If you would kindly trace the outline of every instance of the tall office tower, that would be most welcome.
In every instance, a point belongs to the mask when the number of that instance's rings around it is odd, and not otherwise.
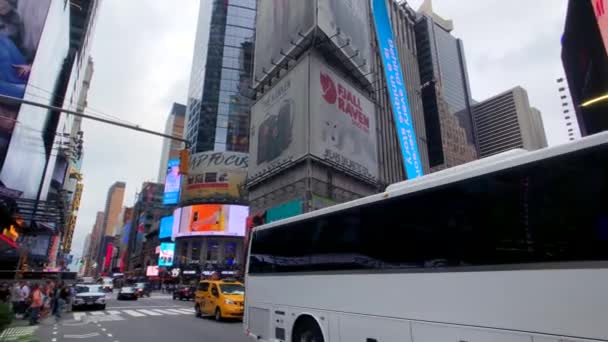
[[[178,137],[182,137],[184,132],[185,115],[186,111],[186,106],[178,103],[173,103],[172,107],[166,122],[164,134],[170,135]],[[183,143],[174,140],[164,139],[162,149],[158,175],[158,183],[164,183],[166,177],[168,164],[169,160],[178,159],[180,149],[182,149]]]
[[[100,253],[102,239],[104,235],[103,222],[104,222],[105,214],[104,212],[97,212],[95,222],[91,234],[90,247],[90,251],[88,255],[87,266],[87,275],[94,275],[97,269],[98,257]]]
[[[122,211],[124,196],[126,185],[124,182],[116,182],[109,188],[105,206],[105,214],[103,222],[102,236],[100,240],[100,248],[98,254],[98,270],[109,271],[111,252],[113,248],[115,232],[115,228],[118,224],[120,215]]]
[[[471,161],[477,157],[475,132],[471,108],[472,102],[466,63],[462,41],[451,34],[453,27],[453,22],[442,18],[433,11],[431,0],[425,0],[419,10],[419,18],[416,24],[416,41],[420,74],[422,100],[424,108],[429,162],[432,171],[443,169]]]
[[[569,0],[562,40],[562,51],[561,55],[570,94],[580,130],[581,135],[584,136],[608,130],[608,77],[608,31],[607,27],[608,13],[608,0]]]
[[[420,95],[420,79],[415,36],[415,26],[417,18],[416,12],[409,7],[405,1],[400,4],[392,0],[389,7],[396,47],[399,54],[405,87],[416,134],[417,142],[423,169],[425,174],[429,172],[429,162],[424,113],[422,99]],[[389,184],[406,180],[402,154],[395,128],[395,121],[386,84],[378,43],[376,39],[372,39],[374,53],[372,63],[376,77],[374,84],[374,89],[378,89],[375,94],[376,100],[376,114],[378,122],[378,157],[379,179],[382,188]]]
[[[536,109],[530,106],[527,93],[522,87],[516,87],[479,103],[474,106],[473,110],[479,145],[480,157],[485,157],[512,149],[519,148],[530,150],[536,150],[547,146],[546,138],[540,112]]]
[[[226,151],[247,152],[249,144],[249,124],[251,101],[251,79],[253,63],[253,50],[255,26],[256,0],[209,0],[201,1],[193,62],[190,80],[186,119],[186,131],[184,136],[192,143],[191,152],[218,151]]]

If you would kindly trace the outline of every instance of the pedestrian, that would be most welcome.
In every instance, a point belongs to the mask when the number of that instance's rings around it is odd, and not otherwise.
[[[20,294],[20,310],[23,315],[24,320],[26,318],[29,310],[28,310],[30,302],[30,290],[29,283],[24,281],[22,283],[21,281]]]
[[[69,300],[70,293],[68,288],[64,285],[62,284],[59,288],[58,286],[56,305],[54,312],[54,314],[57,320],[61,319],[61,315],[63,310],[65,306]]]
[[[18,282],[15,282],[12,287],[11,290],[11,299],[12,309],[15,316],[23,314],[22,313],[22,308],[20,305],[20,286]]]
[[[0,302],[8,304],[10,299],[11,292],[8,283],[5,282],[0,285]]]
[[[38,285],[37,284],[32,287],[32,291],[30,308],[29,321],[30,325],[35,325],[39,323],[39,319],[40,311],[43,306],[43,294]]]

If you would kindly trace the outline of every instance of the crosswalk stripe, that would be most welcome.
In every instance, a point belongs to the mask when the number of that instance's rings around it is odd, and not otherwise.
[[[97,316],[104,316],[105,314],[104,312],[100,311],[94,311],[90,312],[90,315]]]
[[[178,315],[178,313],[173,312],[165,310],[157,309],[152,310],[158,312],[159,312],[163,314],[174,315]]]
[[[162,314],[149,310],[144,309],[140,309],[136,311],[152,316],[158,316],[162,315]]]
[[[110,315],[120,315],[121,313],[120,311],[110,310],[109,311],[105,311]]]
[[[86,313],[82,312],[75,312],[73,313],[74,317],[74,320],[81,320],[84,318],[82,317],[86,317]]]
[[[176,309],[173,311],[178,311],[185,314],[190,314],[194,313],[194,310],[184,309]]]
[[[133,310],[121,310],[125,313],[134,317],[141,317],[146,315]]]
[[[188,312],[184,312],[176,309],[165,309],[168,311],[174,312],[180,314],[189,314]]]

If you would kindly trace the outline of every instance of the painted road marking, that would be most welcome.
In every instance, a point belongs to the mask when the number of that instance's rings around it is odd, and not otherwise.
[[[163,314],[156,312],[150,310],[140,309],[136,311],[152,316],[160,316]]]
[[[159,309],[154,309],[153,311],[159,312],[163,314],[174,315],[178,315],[178,313],[168,311]]]
[[[102,311],[93,311],[89,313],[92,315],[95,316],[103,316],[106,314]]]
[[[78,335],[64,335],[64,338],[81,339],[89,338],[99,336],[101,335],[97,332],[93,332],[93,333]]]
[[[105,312],[109,313],[107,314],[114,315],[120,315],[121,313],[120,311],[110,310]]]
[[[75,321],[76,320],[82,320],[84,316],[85,317],[87,316],[86,313],[82,312],[77,312],[73,313]]]
[[[140,317],[145,316],[145,315],[136,311],[132,310],[123,310],[123,312],[134,317]]]
[[[177,309],[174,311],[178,311],[184,314],[190,314],[194,313],[194,310],[182,309]]]
[[[190,314],[176,309],[166,309],[166,311],[174,312],[180,314]]]

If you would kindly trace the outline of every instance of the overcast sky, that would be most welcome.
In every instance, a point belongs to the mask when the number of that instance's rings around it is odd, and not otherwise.
[[[185,103],[193,51],[199,2],[213,0],[104,0],[101,6],[92,51],[95,67],[89,98],[90,112],[101,111],[153,130],[164,131],[164,123],[173,102]],[[434,0],[434,10],[443,17],[454,20],[455,29],[453,35],[463,39],[473,97],[479,101],[518,85],[528,90],[531,104],[541,110],[550,146],[565,142],[567,135],[555,80],[563,74],[560,57],[560,42],[567,0],[486,0],[482,1]],[[84,121],[84,159],[83,170],[85,186],[72,249],[77,256],[81,255],[84,238],[92,229],[97,211],[103,210],[108,187],[117,180],[127,182],[125,205],[132,205],[135,195],[144,181],[156,181],[161,149],[161,139],[156,137],[92,122]],[[417,10],[423,0],[409,0],[410,5]]]

